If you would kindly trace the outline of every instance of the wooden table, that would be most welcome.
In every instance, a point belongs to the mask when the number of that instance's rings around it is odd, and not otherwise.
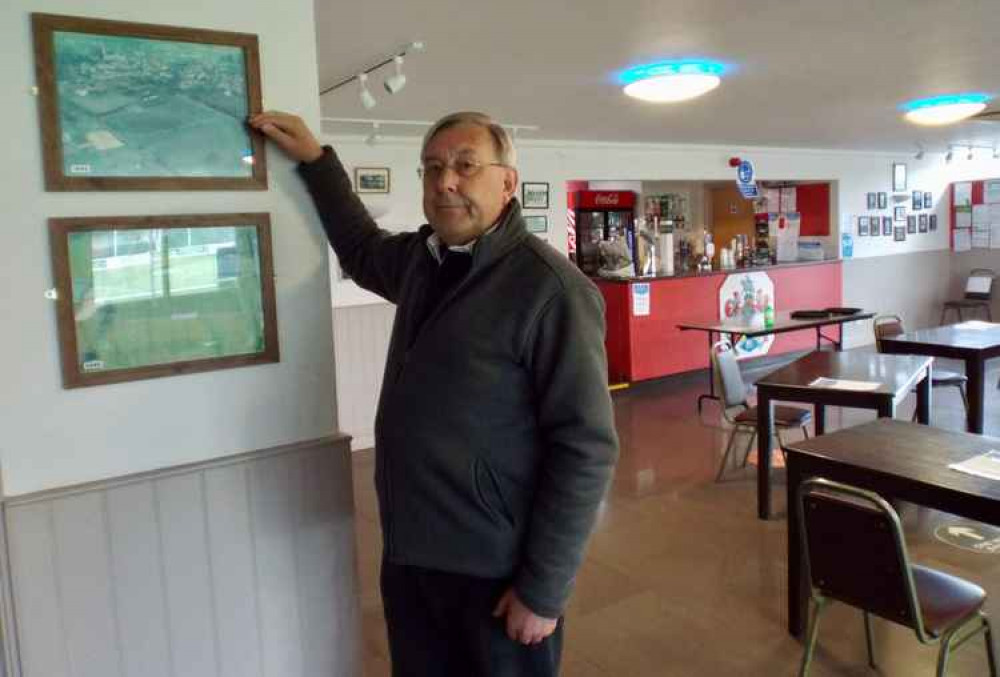
[[[880,419],[874,422],[842,430],[820,437],[787,444],[788,548],[788,630],[791,635],[801,635],[807,614],[808,583],[803,576],[797,493],[800,483],[811,477],[820,477],[869,489],[888,499],[910,502],[1000,527],[1000,482],[974,476],[948,469],[949,464],[962,461],[990,450],[1000,450],[1000,439],[945,430],[898,420]]]
[[[882,339],[882,352],[897,354],[912,354],[959,359],[965,361],[965,372],[968,379],[967,390],[968,398],[967,431],[982,434],[984,430],[985,384],[985,364],[988,359],[1000,356],[1000,324],[981,322],[966,322],[959,324],[908,332],[895,337]]]
[[[846,323],[874,318],[875,314],[870,312],[859,312],[851,315],[833,314],[823,318],[805,319],[793,319],[790,311],[777,313],[773,324],[769,327],[730,321],[690,322],[679,323],[677,327],[683,331],[703,331],[707,333],[709,352],[716,341],[716,334],[720,338],[724,335],[728,336],[731,344],[736,345],[742,338],[763,336],[810,329],[814,329],[816,333],[816,349],[821,350],[823,340],[829,341],[838,352],[842,346],[841,336],[835,339],[822,333],[822,327],[835,325],[840,326]],[[699,413],[704,399],[718,400],[714,388],[715,379],[710,367],[709,393],[700,395],[697,402]]]
[[[758,513],[761,520],[770,518],[771,490],[770,479],[773,427],[773,404],[775,400],[813,403],[815,407],[814,423],[816,435],[825,434],[825,405],[875,409],[879,417],[892,418],[899,403],[916,387],[918,420],[925,424],[929,422],[931,398],[931,375],[933,358],[913,355],[885,355],[866,351],[857,350],[844,352],[815,351],[757,381]],[[810,385],[820,377],[878,383],[878,388],[863,391]]]

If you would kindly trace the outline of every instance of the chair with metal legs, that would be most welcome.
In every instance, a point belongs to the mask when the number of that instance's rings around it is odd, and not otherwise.
[[[799,523],[802,540],[803,572],[810,586],[813,609],[799,675],[806,677],[815,651],[821,614],[831,601],[843,602],[862,611],[870,667],[875,668],[874,645],[870,618],[872,614],[912,629],[922,644],[940,643],[936,675],[944,676],[951,652],[979,633],[984,632],[990,676],[997,674],[990,622],[983,609],[987,594],[982,588],[964,579],[910,562],[898,513],[875,492],[819,478],[811,478],[801,483],[798,491]]]
[[[997,276],[994,270],[985,268],[972,269],[966,281],[966,287],[962,299],[958,300],[946,301],[943,306],[940,318],[940,324],[944,325],[948,310],[956,311],[959,322],[964,322],[963,310],[979,310],[983,312],[987,320],[992,322],[992,314],[991,310],[994,282]]]
[[[733,427],[715,479],[716,483],[721,480],[733,450],[737,433],[741,431],[751,433],[744,453],[741,467],[745,467],[757,436],[757,407],[749,405],[747,389],[743,380],[733,346],[727,341],[723,340],[714,344],[710,352],[714,376],[717,380],[717,390],[720,394],[724,419]],[[807,425],[813,416],[809,409],[789,406],[774,406],[775,433],[779,446],[783,451],[783,443],[780,433],[781,429],[800,428],[807,439],[808,437]],[[731,410],[741,409],[733,416]]]
[[[891,338],[906,333],[901,317],[897,315],[890,314],[888,315],[880,315],[874,318],[873,323],[877,351],[882,352],[881,340],[885,338]],[[954,371],[939,369],[935,366],[932,372],[932,387],[953,387],[957,388],[961,396],[965,410],[968,411],[968,401],[966,386],[968,380],[966,375]],[[912,420],[917,420],[915,412]]]

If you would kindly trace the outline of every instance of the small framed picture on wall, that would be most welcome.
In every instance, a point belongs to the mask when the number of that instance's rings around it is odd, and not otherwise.
[[[900,226],[896,226],[894,229],[894,241],[898,242],[906,240],[906,231],[905,227]]]
[[[887,193],[883,192],[879,192],[877,195],[877,209],[887,209],[888,200]]]
[[[894,220],[898,222],[903,222],[906,220],[906,216],[905,207],[901,206],[896,206],[894,209]]]
[[[933,207],[932,194],[931,192],[923,192],[923,205],[924,209],[930,209]]]
[[[913,191],[912,196],[912,209],[915,211],[923,209],[923,193],[920,191]]]
[[[873,210],[877,208],[877,194],[873,192],[868,192],[866,195],[867,198],[866,203],[867,209]]]
[[[924,233],[928,232],[929,224],[928,214],[920,214],[918,220],[918,230],[920,233]]]
[[[379,193],[386,194],[390,192],[390,168],[356,167],[354,171],[355,185],[355,193]]]
[[[541,214],[543,215],[525,215],[524,219],[527,231],[530,233],[547,233],[547,215]]]
[[[522,185],[522,207],[529,208],[548,209],[549,205],[549,183],[545,182],[524,182]]]
[[[916,233],[917,227],[917,215],[911,214],[907,216],[906,223],[906,230],[908,234]]]
[[[886,216],[882,216],[882,236],[891,236],[893,233],[893,222],[892,217]]]
[[[894,192],[903,192],[907,190],[907,168],[905,163],[892,163],[892,184]]]
[[[876,237],[880,235],[880,216],[874,215],[869,217],[870,234],[872,237]]]
[[[867,236],[869,233],[869,220],[867,216],[863,216],[858,218],[858,236]]]
[[[929,214],[929,231],[933,232],[937,230],[937,214]]]

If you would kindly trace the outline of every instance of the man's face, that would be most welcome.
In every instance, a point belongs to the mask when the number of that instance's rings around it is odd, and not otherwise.
[[[494,165],[499,161],[489,130],[476,125],[460,124],[438,132],[427,146],[421,159],[425,169],[423,184],[423,205],[426,218],[440,238],[449,245],[464,244],[478,237],[495,224],[516,190],[517,174],[515,169]],[[475,164],[479,167],[471,176],[462,176],[455,168],[467,168]],[[442,171],[426,171],[435,167]]]

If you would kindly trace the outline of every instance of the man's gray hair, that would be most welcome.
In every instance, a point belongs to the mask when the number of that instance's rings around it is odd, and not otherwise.
[[[487,130],[490,134],[500,163],[511,168],[516,168],[516,153],[511,136],[506,129],[491,117],[483,113],[470,111],[463,111],[450,114],[437,121],[428,131],[424,137],[421,149],[421,159],[432,139],[440,132],[452,127],[465,124],[481,127]]]

